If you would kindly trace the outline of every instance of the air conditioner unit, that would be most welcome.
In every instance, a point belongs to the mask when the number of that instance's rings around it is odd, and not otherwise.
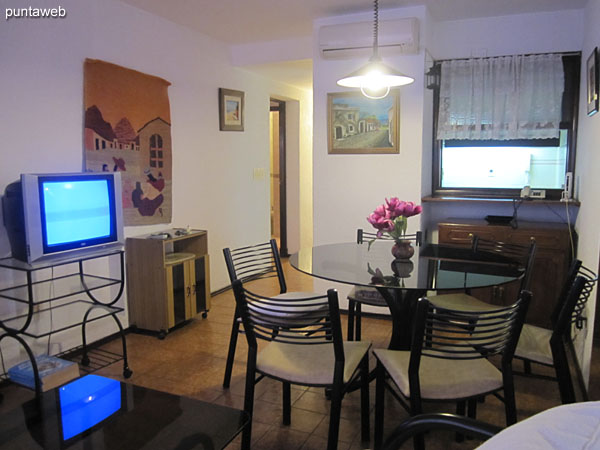
[[[328,25],[319,28],[319,47],[322,58],[327,59],[346,59],[363,57],[367,58],[372,54],[373,38],[373,22],[368,22]],[[419,22],[417,18],[404,18],[388,21],[379,21],[378,44],[380,55],[384,57],[393,54],[414,54],[419,52]]]

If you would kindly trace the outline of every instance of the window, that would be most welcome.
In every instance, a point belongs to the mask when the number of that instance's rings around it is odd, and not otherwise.
[[[155,134],[150,137],[150,158],[149,163],[150,167],[157,168],[162,168],[164,159],[163,152],[163,141],[161,135]]]
[[[580,54],[574,55],[559,55],[563,70],[553,80],[560,79],[560,90],[541,91],[543,107],[532,108],[528,118],[518,117],[512,122],[505,120],[505,110],[518,105],[519,112],[534,102],[528,98],[528,92],[518,92],[514,100],[507,100],[501,111],[500,120],[497,115],[498,98],[468,99],[466,114],[457,114],[448,108],[448,95],[455,95],[460,89],[448,91],[440,98],[440,83],[433,83],[434,93],[434,134],[433,191],[434,195],[442,195],[472,197],[494,197],[509,198],[519,196],[521,189],[525,186],[546,191],[546,198],[559,199],[562,191],[566,172],[574,172],[575,150],[575,128],[578,103]],[[479,85],[485,97],[492,90],[498,91],[497,86],[489,86],[485,80]],[[465,86],[468,91],[476,91],[477,80],[469,79]],[[525,88],[535,92],[541,83],[535,81]],[[492,104],[494,111],[486,115],[485,102]],[[543,69],[541,76],[549,78],[548,69]],[[504,101],[515,93],[502,93]],[[433,70],[440,70],[440,63],[436,63]],[[444,73],[441,69],[442,85]],[[539,92],[533,94],[540,96]]]

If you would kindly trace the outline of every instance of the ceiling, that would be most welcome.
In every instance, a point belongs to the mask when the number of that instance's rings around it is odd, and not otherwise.
[[[168,0],[121,0],[121,1],[195,30],[231,45],[306,37],[312,34],[312,22],[319,18],[372,11],[374,5],[368,0]],[[588,0],[379,0],[379,10],[421,5],[426,5],[431,15],[437,20],[449,20],[563,10],[583,8]],[[310,65],[305,63],[292,68],[271,64],[261,70],[264,76],[274,71],[289,75],[293,72],[295,78],[300,77],[302,83],[311,85],[306,72]]]

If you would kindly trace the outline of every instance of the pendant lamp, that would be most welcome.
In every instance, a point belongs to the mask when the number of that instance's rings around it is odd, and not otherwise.
[[[378,51],[378,0],[374,0],[374,30],[373,53],[368,63],[356,71],[337,81],[338,86],[356,88],[360,88],[363,96],[373,99],[380,99],[385,97],[389,93],[390,88],[409,84],[415,81],[414,79],[397,71],[391,67],[383,63]]]

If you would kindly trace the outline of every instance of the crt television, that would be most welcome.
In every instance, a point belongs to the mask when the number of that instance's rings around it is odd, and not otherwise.
[[[112,173],[64,173],[42,174],[22,174],[20,180],[6,187],[3,205],[5,222],[11,245],[13,256],[30,264],[60,256],[76,256],[91,249],[121,247],[124,242],[123,220],[120,172]]]

